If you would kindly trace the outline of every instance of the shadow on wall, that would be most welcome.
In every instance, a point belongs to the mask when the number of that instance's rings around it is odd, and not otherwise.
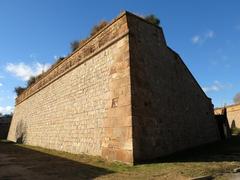
[[[5,154],[7,158],[1,157],[0,166],[2,162],[5,166],[1,167],[0,176],[1,180],[3,177],[4,171],[7,171],[9,179],[33,179],[37,177],[40,179],[49,179],[53,180],[64,179],[93,179],[105,175],[110,174],[115,172],[101,167],[96,167],[102,165],[100,164],[93,165],[93,161],[88,160],[90,164],[84,163],[87,161],[85,157],[77,156],[76,161],[57,156],[52,155],[22,147],[11,142],[0,142],[0,154]],[[13,172],[12,167],[17,165],[20,168],[16,168]],[[14,157],[13,159],[8,157]],[[81,160],[83,162],[77,162]]]
[[[227,115],[227,111],[226,108],[223,108],[221,114],[214,115],[215,119],[217,123],[218,128],[221,139],[223,140],[231,137],[231,130],[229,126]]]
[[[26,123],[22,120],[20,120],[17,125],[16,128],[16,142],[20,144],[22,144],[26,141],[27,133],[27,127]]]
[[[232,129],[236,128],[236,124],[234,119],[231,124],[231,129]]]

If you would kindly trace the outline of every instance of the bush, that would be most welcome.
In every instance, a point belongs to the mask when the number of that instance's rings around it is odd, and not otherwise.
[[[15,92],[17,95],[18,96],[22,94],[26,89],[27,88],[23,87],[17,86],[19,87],[15,87]]]
[[[96,34],[102,29],[109,24],[108,23],[107,21],[101,21],[101,22],[93,27],[91,31],[91,36],[94,36]]]
[[[66,57],[61,57],[61,56],[56,60],[55,64],[57,64],[64,60],[65,58]]]
[[[54,67],[59,63],[65,59],[65,57],[61,57],[60,55],[60,57],[56,59],[55,63],[52,64],[50,69]],[[41,75],[42,77],[42,74]]]
[[[45,72],[42,72],[42,73],[38,75],[35,77],[36,81],[37,81],[43,76]]]
[[[72,42],[71,45],[71,51],[74,52],[79,46],[79,41],[76,40]]]
[[[31,76],[27,82],[27,87],[28,87],[35,83],[36,81],[36,77],[35,76]]]
[[[82,39],[84,40],[80,40],[79,43],[79,47],[84,44],[87,40],[88,39]]]
[[[154,15],[152,14],[147,16],[146,15],[145,20],[154,25],[159,26],[160,24],[160,20]]]
[[[99,24],[94,26],[91,31],[90,37],[95,35],[96,34],[108,24],[108,22],[106,21],[101,21]],[[71,44],[71,51],[73,52],[77,49],[83,44],[87,41],[88,38],[84,39],[83,39],[79,41],[78,40],[74,40]]]

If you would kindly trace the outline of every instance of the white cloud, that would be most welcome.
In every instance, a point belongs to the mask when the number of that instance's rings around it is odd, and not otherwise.
[[[18,77],[19,77],[23,80],[28,80],[33,74],[33,72],[30,66],[26,65],[23,63],[16,64],[10,63],[8,65],[7,63],[6,70],[9,72],[13,74]]]
[[[208,40],[214,38],[215,34],[213,30],[210,30],[205,33],[200,35],[196,35],[191,38],[191,42],[194,44],[202,44]]]
[[[9,106],[3,107],[0,106],[0,113],[3,114],[9,114],[13,112],[13,107]]]
[[[228,88],[232,88],[232,84],[223,84],[220,82],[216,80],[215,80],[212,85],[202,87],[202,88],[205,93],[210,92],[217,92],[224,89]]]
[[[0,87],[3,86],[2,82],[1,84],[0,82]]]
[[[200,41],[200,36],[197,35],[192,38],[192,43],[196,44],[197,43]]]
[[[33,64],[33,66],[26,65],[25,63],[20,63],[16,64],[10,63],[8,65],[7,63],[6,70],[9,72],[18,77],[22,80],[26,81],[27,80],[32,76],[35,76],[41,74],[42,72],[47,70],[50,66],[50,64],[45,64],[37,63]]]
[[[205,38],[213,38],[215,34],[214,31],[211,30],[209,31],[205,34]]]

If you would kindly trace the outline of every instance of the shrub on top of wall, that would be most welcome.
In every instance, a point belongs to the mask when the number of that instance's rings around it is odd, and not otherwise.
[[[94,26],[91,30],[90,36],[89,38],[93,36],[99,32],[101,30],[107,25],[108,25],[108,22],[106,21],[101,21],[100,23]],[[73,52],[77,49],[84,43],[85,43],[88,38],[84,39],[83,39],[79,41],[77,40],[73,40],[75,41],[71,42],[71,52]]]
[[[151,14],[152,15],[145,16],[145,18],[144,19],[150,23],[154,25],[159,26],[160,25],[160,21],[155,15]]]
[[[26,89],[27,88],[19,86],[14,88],[16,89],[14,90],[17,96],[21,95]]]
[[[71,51],[74,52],[79,46],[79,41],[75,40],[72,42],[71,43]]]
[[[35,76],[31,76],[27,82],[27,87],[28,87],[35,83],[36,81],[36,77]]]
[[[94,36],[96,34],[102,29],[109,24],[108,23],[107,21],[101,21],[101,22],[93,27],[91,31],[91,36]]]

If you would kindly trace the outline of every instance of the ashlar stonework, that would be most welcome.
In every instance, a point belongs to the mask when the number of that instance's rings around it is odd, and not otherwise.
[[[225,107],[226,109],[227,116],[228,122],[230,127],[232,128],[237,127],[235,128],[240,128],[240,104],[235,104],[231,105],[219,108],[215,108],[214,112],[215,112],[216,115],[221,114],[222,114],[222,111]]]
[[[8,136],[8,140],[21,142],[32,145],[74,153],[82,153],[104,157],[108,160],[115,160],[133,164],[137,162],[167,155],[177,151],[215,141],[219,139],[219,135],[214,118],[212,101],[207,97],[181,59],[179,55],[168,47],[161,27],[155,26],[142,19],[128,12],[124,12],[107,26],[87,41],[72,54],[56,66],[49,70],[34,84],[16,99],[16,105],[13,118]]]

